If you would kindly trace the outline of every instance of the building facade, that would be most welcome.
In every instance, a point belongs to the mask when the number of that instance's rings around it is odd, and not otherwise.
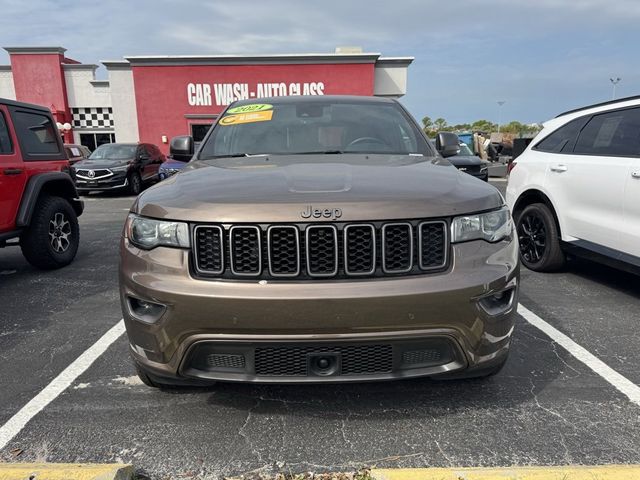
[[[86,145],[92,150],[103,143],[118,142],[147,142],[157,144],[166,154],[170,138],[176,135],[192,135],[196,141],[201,140],[217,117],[227,105],[236,100],[273,96],[346,94],[400,97],[406,93],[408,66],[413,62],[413,57],[383,57],[379,54],[351,51],[328,54],[305,54],[230,56],[129,56],[119,60],[101,61],[108,73],[108,80],[96,80],[97,64],[83,64],[66,56],[66,50],[61,47],[4,47],[10,57],[11,65],[0,65],[0,97],[44,105],[50,108],[59,124],[68,126],[63,131],[66,142]]]

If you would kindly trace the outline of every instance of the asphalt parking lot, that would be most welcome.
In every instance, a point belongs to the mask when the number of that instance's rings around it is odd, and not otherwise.
[[[140,384],[128,359],[126,336],[120,336],[97,361],[39,413],[0,451],[0,461],[103,462],[120,461],[132,463],[153,478],[232,475],[254,471],[292,471],[351,470],[364,466],[397,467],[430,466],[481,466],[640,463],[640,406],[525,319],[518,315],[512,354],[504,371],[491,379],[446,382],[426,380],[331,386],[266,386],[221,384],[205,389],[159,391]],[[76,261],[64,270],[42,273],[28,265],[17,249],[0,249],[0,428],[69,365],[121,319],[117,288],[118,237],[133,197],[90,196],[80,221],[82,241]],[[563,274],[538,274],[523,270],[520,303],[634,384],[640,386],[640,332],[639,328],[640,282],[636,276],[575,260]],[[495,183],[504,191],[504,182]]]

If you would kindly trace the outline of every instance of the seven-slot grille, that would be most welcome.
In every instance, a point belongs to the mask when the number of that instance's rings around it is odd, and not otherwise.
[[[196,275],[207,277],[236,278],[348,278],[360,276],[379,277],[415,274],[445,270],[448,264],[449,241],[447,232],[448,224],[444,220],[422,221],[323,224],[269,225],[196,225],[193,230],[193,243],[194,267]]]

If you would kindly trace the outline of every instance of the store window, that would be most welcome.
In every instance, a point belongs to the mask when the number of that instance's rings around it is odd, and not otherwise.
[[[208,131],[212,125],[212,122],[207,124],[191,124],[191,135],[196,143],[202,142]]]
[[[80,141],[81,145],[86,146],[89,150],[93,151],[101,145],[109,143],[115,143],[115,134],[111,133],[80,133]]]

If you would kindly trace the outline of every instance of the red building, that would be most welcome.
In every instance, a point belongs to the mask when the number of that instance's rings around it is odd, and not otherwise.
[[[382,57],[376,53],[363,53],[357,49],[337,49],[337,53],[235,56],[130,56],[120,60],[100,62],[107,68],[108,80],[96,80],[97,64],[82,64],[67,57],[62,47],[5,47],[11,59],[11,65],[0,65],[0,96],[49,106],[59,123],[72,125],[65,135],[66,142],[82,143],[92,149],[103,143],[143,141],[158,144],[166,153],[169,139],[176,135],[191,134],[199,141],[223,109],[233,100],[289,95],[315,95],[342,94],[399,97],[406,93],[407,71],[413,57]]]

